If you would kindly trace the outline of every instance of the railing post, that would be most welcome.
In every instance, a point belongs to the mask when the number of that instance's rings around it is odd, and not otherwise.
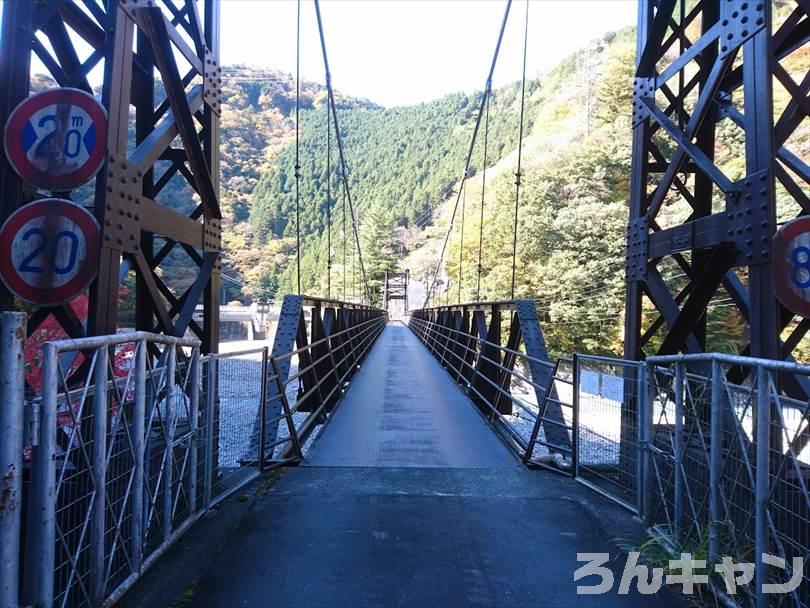
[[[189,372],[189,420],[191,441],[189,457],[189,511],[194,514],[197,510],[198,461],[199,443],[198,439],[199,421],[199,399],[200,387],[199,364],[200,355],[199,347],[194,347],[189,362],[190,367]]]
[[[723,370],[719,361],[713,360],[711,366],[710,442],[709,447],[710,452],[709,475],[709,514],[710,518],[709,537],[709,564],[715,563],[719,557],[721,514],[721,500],[720,491],[722,446],[721,421],[721,399]]]
[[[269,373],[268,364],[269,350],[267,346],[262,349],[262,359],[261,368],[262,372],[261,383],[261,391],[259,409],[259,431],[258,452],[257,459],[259,470],[263,470],[265,465],[266,437],[267,412],[268,374]]]
[[[682,467],[684,452],[684,431],[683,427],[684,419],[684,363],[675,363],[675,369],[674,388],[675,392],[674,457],[674,496],[673,521],[674,536],[678,543],[681,539],[684,481]]]
[[[175,403],[176,346],[169,344],[166,348],[168,352],[166,360],[164,387],[165,391],[163,419],[165,432],[164,438],[165,442],[163,481],[162,526],[165,542],[171,538],[172,525],[173,491],[173,460],[175,421]]]
[[[147,344],[146,340],[140,340],[137,345],[135,356],[134,387],[134,404],[132,430],[133,435],[134,467],[132,498],[132,549],[133,571],[138,573],[142,570],[143,560],[144,501],[145,487],[144,479],[146,396],[146,374]]]
[[[768,581],[768,571],[762,555],[769,552],[768,519],[769,481],[770,469],[769,464],[770,436],[770,404],[769,375],[767,370],[759,364],[757,369],[756,430],[756,466],[755,489],[755,566],[756,604],[757,608],[768,608],[768,596],[763,593],[763,587]]]
[[[15,607],[19,605],[19,556],[22,497],[24,410],[24,347],[26,327],[26,314],[17,312],[1,312],[0,317],[0,606],[10,606]]]
[[[56,417],[58,396],[58,352],[55,344],[47,343],[43,346],[42,388],[42,399],[40,415],[40,430],[38,444],[32,450],[30,509],[28,513],[27,539],[23,602],[42,608],[49,608],[53,601],[55,550],[55,503],[56,499],[55,474]]]
[[[204,475],[203,504],[206,509],[210,506],[212,500],[214,468],[213,459],[214,449],[214,440],[215,410],[216,397],[215,393],[217,385],[216,379],[217,369],[217,360],[215,354],[207,355],[207,366],[205,400],[205,424]]]
[[[645,477],[645,455],[644,457],[645,448],[646,405],[645,401],[647,396],[645,366],[642,362],[635,364],[635,375],[637,384],[635,397],[636,403],[636,434],[635,432],[636,445],[634,448],[636,460],[636,469],[635,474],[637,510],[639,515],[643,514],[644,507]]]
[[[106,458],[109,347],[104,345],[95,350],[93,408],[93,423],[92,475],[94,491],[92,505],[90,541],[91,555],[91,593],[95,605],[101,605],[105,595],[105,566],[106,506],[106,474],[107,462]]]
[[[653,485],[651,480],[652,470],[652,444],[655,395],[655,368],[653,364],[643,363],[640,372],[644,375],[645,393],[645,399],[643,403],[643,418],[642,433],[640,443],[640,456],[643,463],[642,476],[639,482],[642,487],[642,497],[641,516],[647,526],[651,525],[652,517],[652,501]]]
[[[574,353],[572,358],[573,368],[573,377],[572,420],[573,425],[572,434],[572,474],[574,478],[579,478],[579,452],[578,454],[580,427],[579,419],[580,399],[580,359],[578,354]],[[549,398],[548,393],[545,398]]]
[[[275,358],[270,357],[270,360],[273,368],[273,372],[276,378],[277,387],[285,416],[288,426],[288,430],[293,449],[298,456],[299,460],[303,460],[303,453],[297,429],[295,427],[286,393],[286,386],[281,380],[280,370]]]

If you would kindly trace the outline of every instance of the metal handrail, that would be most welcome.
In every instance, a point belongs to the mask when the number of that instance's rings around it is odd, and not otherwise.
[[[413,315],[410,320],[413,328],[424,344],[430,348],[443,366],[453,369],[459,383],[464,378],[462,388],[479,399],[487,409],[490,422],[499,421],[494,427],[506,433],[506,438],[517,446],[517,451],[525,457],[531,445],[540,444],[565,454],[572,455],[575,448],[554,445],[537,438],[534,430],[528,442],[511,424],[506,415],[498,411],[498,404],[503,397],[526,413],[536,428],[538,423],[551,423],[561,428],[571,430],[568,425],[545,415],[543,405],[550,397],[548,387],[523,374],[484,354],[483,347],[489,345],[501,353],[541,365],[549,370],[551,376],[549,382],[556,381],[555,372],[557,366],[545,361],[467,333],[455,328],[445,327]],[[496,369],[522,381],[533,388],[541,401],[534,410],[504,387],[502,382],[494,380],[481,373],[479,366],[482,361],[486,361]],[[485,397],[472,380],[481,379],[496,391],[493,399]],[[574,409],[572,404],[555,401],[559,404]]]
[[[323,337],[316,341],[284,354],[274,357],[279,361],[292,358],[293,356],[317,346],[321,345],[350,332],[356,331],[360,327],[385,320],[385,317],[380,316],[357,324],[349,328],[344,329],[339,332]]]
[[[480,351],[474,349],[465,344],[447,336],[447,340],[464,348],[467,353],[472,352],[478,355],[480,359],[488,362],[500,369],[512,375],[529,384],[538,390],[545,391],[545,388],[537,384],[531,379],[520,373],[503,366],[501,363],[490,358],[485,355]],[[528,361],[534,362],[553,369],[553,364],[498,345],[489,341],[483,340],[472,335],[451,328],[451,332],[465,336],[477,341],[481,344],[490,345],[508,354],[512,354],[520,357]],[[441,335],[437,329],[428,327],[428,331]],[[417,319],[415,320],[430,325],[436,325]],[[461,362],[470,366],[465,360]],[[434,337],[434,345],[437,340]],[[452,354],[458,357],[455,352]]]
[[[353,337],[351,341],[356,343],[341,359],[333,364],[332,369],[336,371],[347,362],[350,358],[354,361],[360,361],[365,355],[373,343],[373,339],[381,332],[386,323],[385,317],[379,317],[352,327],[353,330],[365,325],[360,334]],[[315,421],[319,420],[325,408],[337,391],[342,389],[346,380],[355,370],[351,365],[339,378],[334,374],[336,380],[334,385],[326,396],[321,396],[317,407],[311,411],[306,419],[295,431],[296,439],[299,445],[306,441],[312,432]],[[279,396],[283,403],[287,401],[286,390],[291,383],[300,379],[304,373],[314,368],[316,364],[312,363],[307,370],[300,370],[295,374],[290,376],[283,382],[277,374],[277,384]],[[316,393],[320,393],[320,389],[326,378],[332,375],[331,371],[325,376],[318,379],[314,386],[304,393],[298,396],[296,404],[293,408],[289,408],[290,414],[297,412],[301,404]],[[275,370],[280,360],[288,358],[288,354],[271,358]],[[298,349],[299,352],[310,349],[322,341],[318,341],[305,347]],[[290,448],[286,448],[279,457],[283,458],[288,455]],[[319,359],[333,356],[331,352]],[[356,356],[357,349],[363,349],[360,354]]]
[[[152,343],[193,348],[202,345],[199,339],[177,337],[142,331],[131,332],[108,335],[66,339],[46,342],[43,348],[47,347],[52,348],[55,353],[96,349],[105,346],[114,346],[129,343],[146,341]]]

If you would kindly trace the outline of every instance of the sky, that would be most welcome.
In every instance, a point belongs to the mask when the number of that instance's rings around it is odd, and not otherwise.
[[[468,93],[483,89],[506,5],[506,0],[321,0],[321,10],[334,87],[344,94],[364,98],[386,106],[410,105],[461,91]],[[637,0],[529,0],[528,77],[535,77],[554,66],[565,56],[607,33],[635,23]],[[241,64],[296,73],[296,0],[221,0],[221,64]],[[522,51],[526,0],[513,0],[493,81],[495,87],[519,80],[522,68]],[[323,83],[324,70],[313,1],[301,0],[301,78]],[[90,73],[91,84],[101,80],[101,67]],[[45,71],[35,58],[31,71]]]
[[[371,100],[386,106],[407,105],[434,99],[452,92],[482,90],[486,79],[506,4],[503,0],[321,0],[321,9],[333,84],[342,93]],[[565,56],[604,34],[635,23],[637,2],[633,0],[530,0],[527,72],[531,78],[553,67]],[[296,0],[222,0],[221,37],[221,64],[244,64],[295,72]],[[520,79],[526,0],[513,0],[493,83],[495,87]],[[323,83],[324,71],[313,1],[301,2],[301,78]]]

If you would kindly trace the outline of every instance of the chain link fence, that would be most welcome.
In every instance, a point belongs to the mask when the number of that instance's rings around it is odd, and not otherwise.
[[[800,387],[810,386],[810,366],[717,354],[650,357],[645,363],[589,356],[576,356],[577,479],[642,516],[660,541],[676,553],[685,552],[706,561],[710,569],[728,557],[738,564],[753,563],[755,576],[751,585],[741,586],[732,601],[740,605],[810,607],[810,584],[804,563],[810,553],[810,401],[790,396]],[[765,593],[768,584],[784,591]],[[723,584],[719,580],[714,590],[722,594]]]

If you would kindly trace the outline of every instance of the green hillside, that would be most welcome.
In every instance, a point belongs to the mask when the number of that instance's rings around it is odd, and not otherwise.
[[[370,234],[385,227],[390,233],[395,226],[407,227],[428,217],[431,211],[450,195],[460,175],[480,102],[480,95],[453,94],[431,103],[389,109],[366,106],[346,108],[344,104],[337,108],[349,172],[349,184],[364,240],[376,238]],[[314,99],[315,107],[303,113],[301,123],[301,172],[300,187],[301,233],[306,236],[302,258],[302,290],[309,292],[321,290],[326,267],[327,185],[326,109],[324,96]],[[295,148],[290,145],[281,151],[261,177],[254,191],[250,220],[256,244],[277,255],[280,238],[287,252],[295,233]],[[515,147],[517,139],[518,86],[514,85],[495,92],[491,102],[489,138],[489,158],[496,160]],[[333,254],[342,262],[342,197],[338,195],[339,173],[337,150],[333,148],[331,182],[336,227]],[[294,290],[295,266],[280,261],[270,271],[282,292]],[[390,262],[381,264],[375,247],[362,247],[371,278],[375,285]],[[527,123],[532,124],[540,105],[532,104],[528,112]],[[337,262],[333,269],[340,280],[343,267]],[[472,163],[474,173],[480,170],[481,158]],[[530,95],[538,88],[534,81],[529,88]],[[260,275],[257,280],[267,285],[266,275]]]

